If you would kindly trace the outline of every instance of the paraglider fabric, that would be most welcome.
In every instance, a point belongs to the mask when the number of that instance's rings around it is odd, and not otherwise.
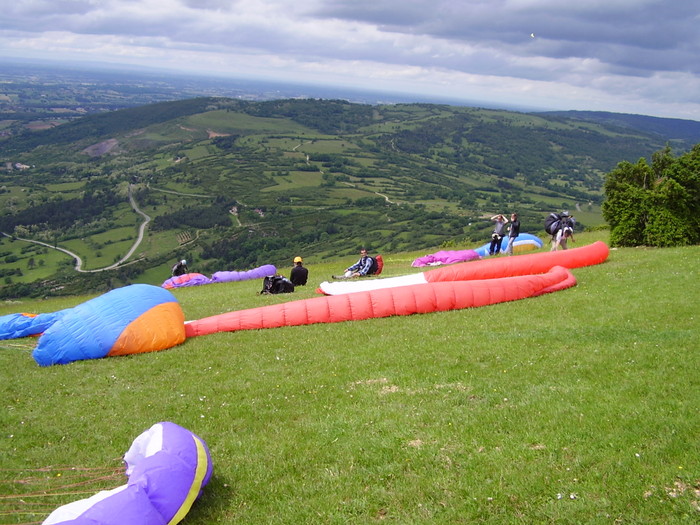
[[[166,280],[161,286],[166,289],[185,287],[192,286],[197,286],[211,283],[211,279],[200,273],[187,273],[178,276],[174,276]]]
[[[451,264],[479,259],[481,256],[474,250],[458,250],[454,251],[445,250],[426,255],[415,259],[410,266],[415,267],[433,266],[445,264]]]
[[[195,434],[172,422],[162,422],[154,425],[135,439],[125,455],[127,484],[108,491],[102,491],[89,498],[64,505],[54,510],[42,524],[47,525],[67,524],[114,525],[134,524],[143,525],[177,524],[182,521],[211,478],[213,467],[209,450],[205,442]]]
[[[241,281],[255,279],[261,279],[267,276],[271,276],[276,274],[278,269],[273,265],[264,265],[254,269],[246,271],[223,271],[215,272],[212,276],[212,282],[224,282]]]
[[[563,266],[567,268],[575,268],[603,263],[609,255],[609,249],[605,243],[598,241],[593,244],[574,249],[521,255],[510,257],[490,258],[433,269],[420,273],[383,279],[363,280],[349,280],[333,282],[324,282],[319,285],[318,292],[328,295],[335,295],[429,282],[490,279],[508,276],[513,276],[543,273],[555,266]]]
[[[437,282],[381,289],[334,296],[327,296],[278,304],[235,312],[226,313],[186,323],[187,338],[224,331],[232,331],[348,321],[353,321],[392,316],[443,311],[481,306],[531,297],[575,285],[575,279],[567,268],[555,267],[545,274],[503,278],[490,280]]]
[[[495,259],[489,259],[426,271],[423,275],[428,282],[460,280],[490,279],[509,275],[513,276],[543,273],[555,266],[562,266],[570,269],[592,265],[599,264],[605,261],[609,254],[609,249],[605,243],[598,241],[589,245],[573,249],[522,255],[515,257],[503,257]]]
[[[39,338],[33,356],[40,365],[64,364],[77,360],[160,350],[182,343],[186,338],[218,332],[336,322],[476,307],[535,296],[564,289],[576,284],[575,278],[568,269],[603,263],[609,255],[609,248],[601,241],[588,246],[569,250],[472,261],[393,278],[322,283],[318,291],[326,296],[227,313],[195,321],[184,322],[184,315],[173,293],[160,287],[140,284],[114,290],[71,309],[61,311]],[[6,316],[13,324],[25,322],[18,317]],[[18,314],[30,320],[32,315]]]
[[[489,252],[490,242],[474,250],[455,250],[453,251],[445,250],[423,256],[415,259],[411,266],[416,267],[435,266],[445,264],[452,264],[470,261],[489,256]],[[516,237],[513,244],[513,253],[522,253],[543,247],[543,241],[534,235],[523,233]],[[504,253],[508,243],[508,237],[504,237],[501,242],[501,249]]]
[[[43,366],[69,363],[77,360],[99,358],[109,355],[119,355],[161,350],[184,342],[184,314],[172,293],[159,287],[143,284],[136,284],[113,290],[68,310],[41,335],[32,355],[37,363]]]
[[[517,254],[523,253],[541,248],[544,243],[540,238],[532,234],[522,233],[515,238],[513,245],[513,252]],[[483,245],[475,250],[480,257],[488,257],[489,255],[490,242]],[[509,238],[506,236],[502,238],[501,243],[500,251],[504,253],[507,247]]]
[[[6,315],[0,317],[0,340],[19,338],[41,334],[65,314],[67,310],[62,310],[57,312],[36,314],[26,313],[18,313]]]
[[[166,289],[203,285],[216,283],[240,281],[255,279],[261,279],[267,276],[271,276],[276,274],[277,270],[274,265],[265,265],[246,271],[223,271],[215,272],[210,278],[200,273],[189,273],[179,276],[172,277],[166,280],[161,286]]]

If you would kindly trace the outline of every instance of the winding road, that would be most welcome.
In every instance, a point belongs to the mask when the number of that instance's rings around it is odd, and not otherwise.
[[[144,220],[139,226],[138,234],[137,238],[125,256],[115,263],[109,266],[97,269],[89,270],[82,270],[83,261],[78,255],[64,248],[58,247],[45,242],[16,237],[15,239],[22,241],[40,245],[63,252],[70,256],[76,261],[75,266],[75,271],[83,273],[94,273],[114,269],[127,264],[126,262],[133,254],[137,250],[143,239],[146,227],[152,218],[142,211],[141,211],[133,197],[132,192],[132,185],[130,184],[128,188],[128,194],[130,205],[136,213],[142,216]],[[3,235],[11,238],[12,236],[4,232],[0,232]]]

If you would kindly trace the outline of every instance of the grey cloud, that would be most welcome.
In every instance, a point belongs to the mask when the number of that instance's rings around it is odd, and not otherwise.
[[[623,2],[615,1],[575,5],[558,1],[533,3],[528,7],[517,9],[503,0],[486,2],[478,1],[456,2],[452,0],[438,0],[431,2],[409,1],[384,2],[338,0],[326,3],[314,13],[320,18],[331,17],[376,24],[385,31],[427,35],[508,52],[520,56],[541,56],[553,58],[594,58],[606,63],[614,70],[666,70],[691,68],[694,72],[700,63],[696,58],[693,64],[685,63],[689,58],[700,53],[700,34],[698,30],[700,6],[696,1],[681,0],[670,2],[664,0]],[[653,51],[663,51],[667,53],[665,60],[659,60]],[[529,42],[531,33],[535,34],[537,46]]]
[[[4,5],[0,26],[0,45],[20,38],[35,42],[40,50],[44,33],[56,31],[83,36],[88,50],[92,36],[102,37],[107,49],[118,48],[120,56],[128,56],[130,46],[138,46],[141,57],[151,47],[155,53],[159,47],[174,55],[179,51],[217,55],[216,64],[229,57],[266,56],[278,58],[278,64],[294,64],[298,71],[306,66],[312,71],[333,70],[395,70],[400,75],[419,75],[425,83],[433,73],[462,79],[485,75],[490,86],[494,77],[554,83],[607,92],[612,96],[625,96],[626,90],[639,96],[696,101],[700,63],[700,6],[696,0],[575,0],[571,3],[560,0],[304,0],[298,3],[281,0],[179,0],[145,1],[103,0],[22,0]],[[685,78],[683,85],[672,85],[670,78]],[[71,50],[79,53],[78,43]]]

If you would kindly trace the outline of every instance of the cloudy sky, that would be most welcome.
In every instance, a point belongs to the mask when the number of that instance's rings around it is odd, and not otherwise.
[[[156,67],[221,76],[331,85],[452,98],[541,109],[601,110],[700,120],[700,2],[693,0],[0,0],[0,57],[95,61]]]

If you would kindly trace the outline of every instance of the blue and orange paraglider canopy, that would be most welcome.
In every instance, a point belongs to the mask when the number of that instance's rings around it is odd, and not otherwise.
[[[171,292],[161,288],[143,284],[138,284],[116,289],[72,308],[52,314],[44,314],[34,317],[28,317],[24,313],[0,318],[0,331],[7,339],[29,335],[41,335],[33,352],[34,359],[41,365],[64,364],[78,360],[161,350],[180,344],[185,340],[184,315],[178,302]]]

